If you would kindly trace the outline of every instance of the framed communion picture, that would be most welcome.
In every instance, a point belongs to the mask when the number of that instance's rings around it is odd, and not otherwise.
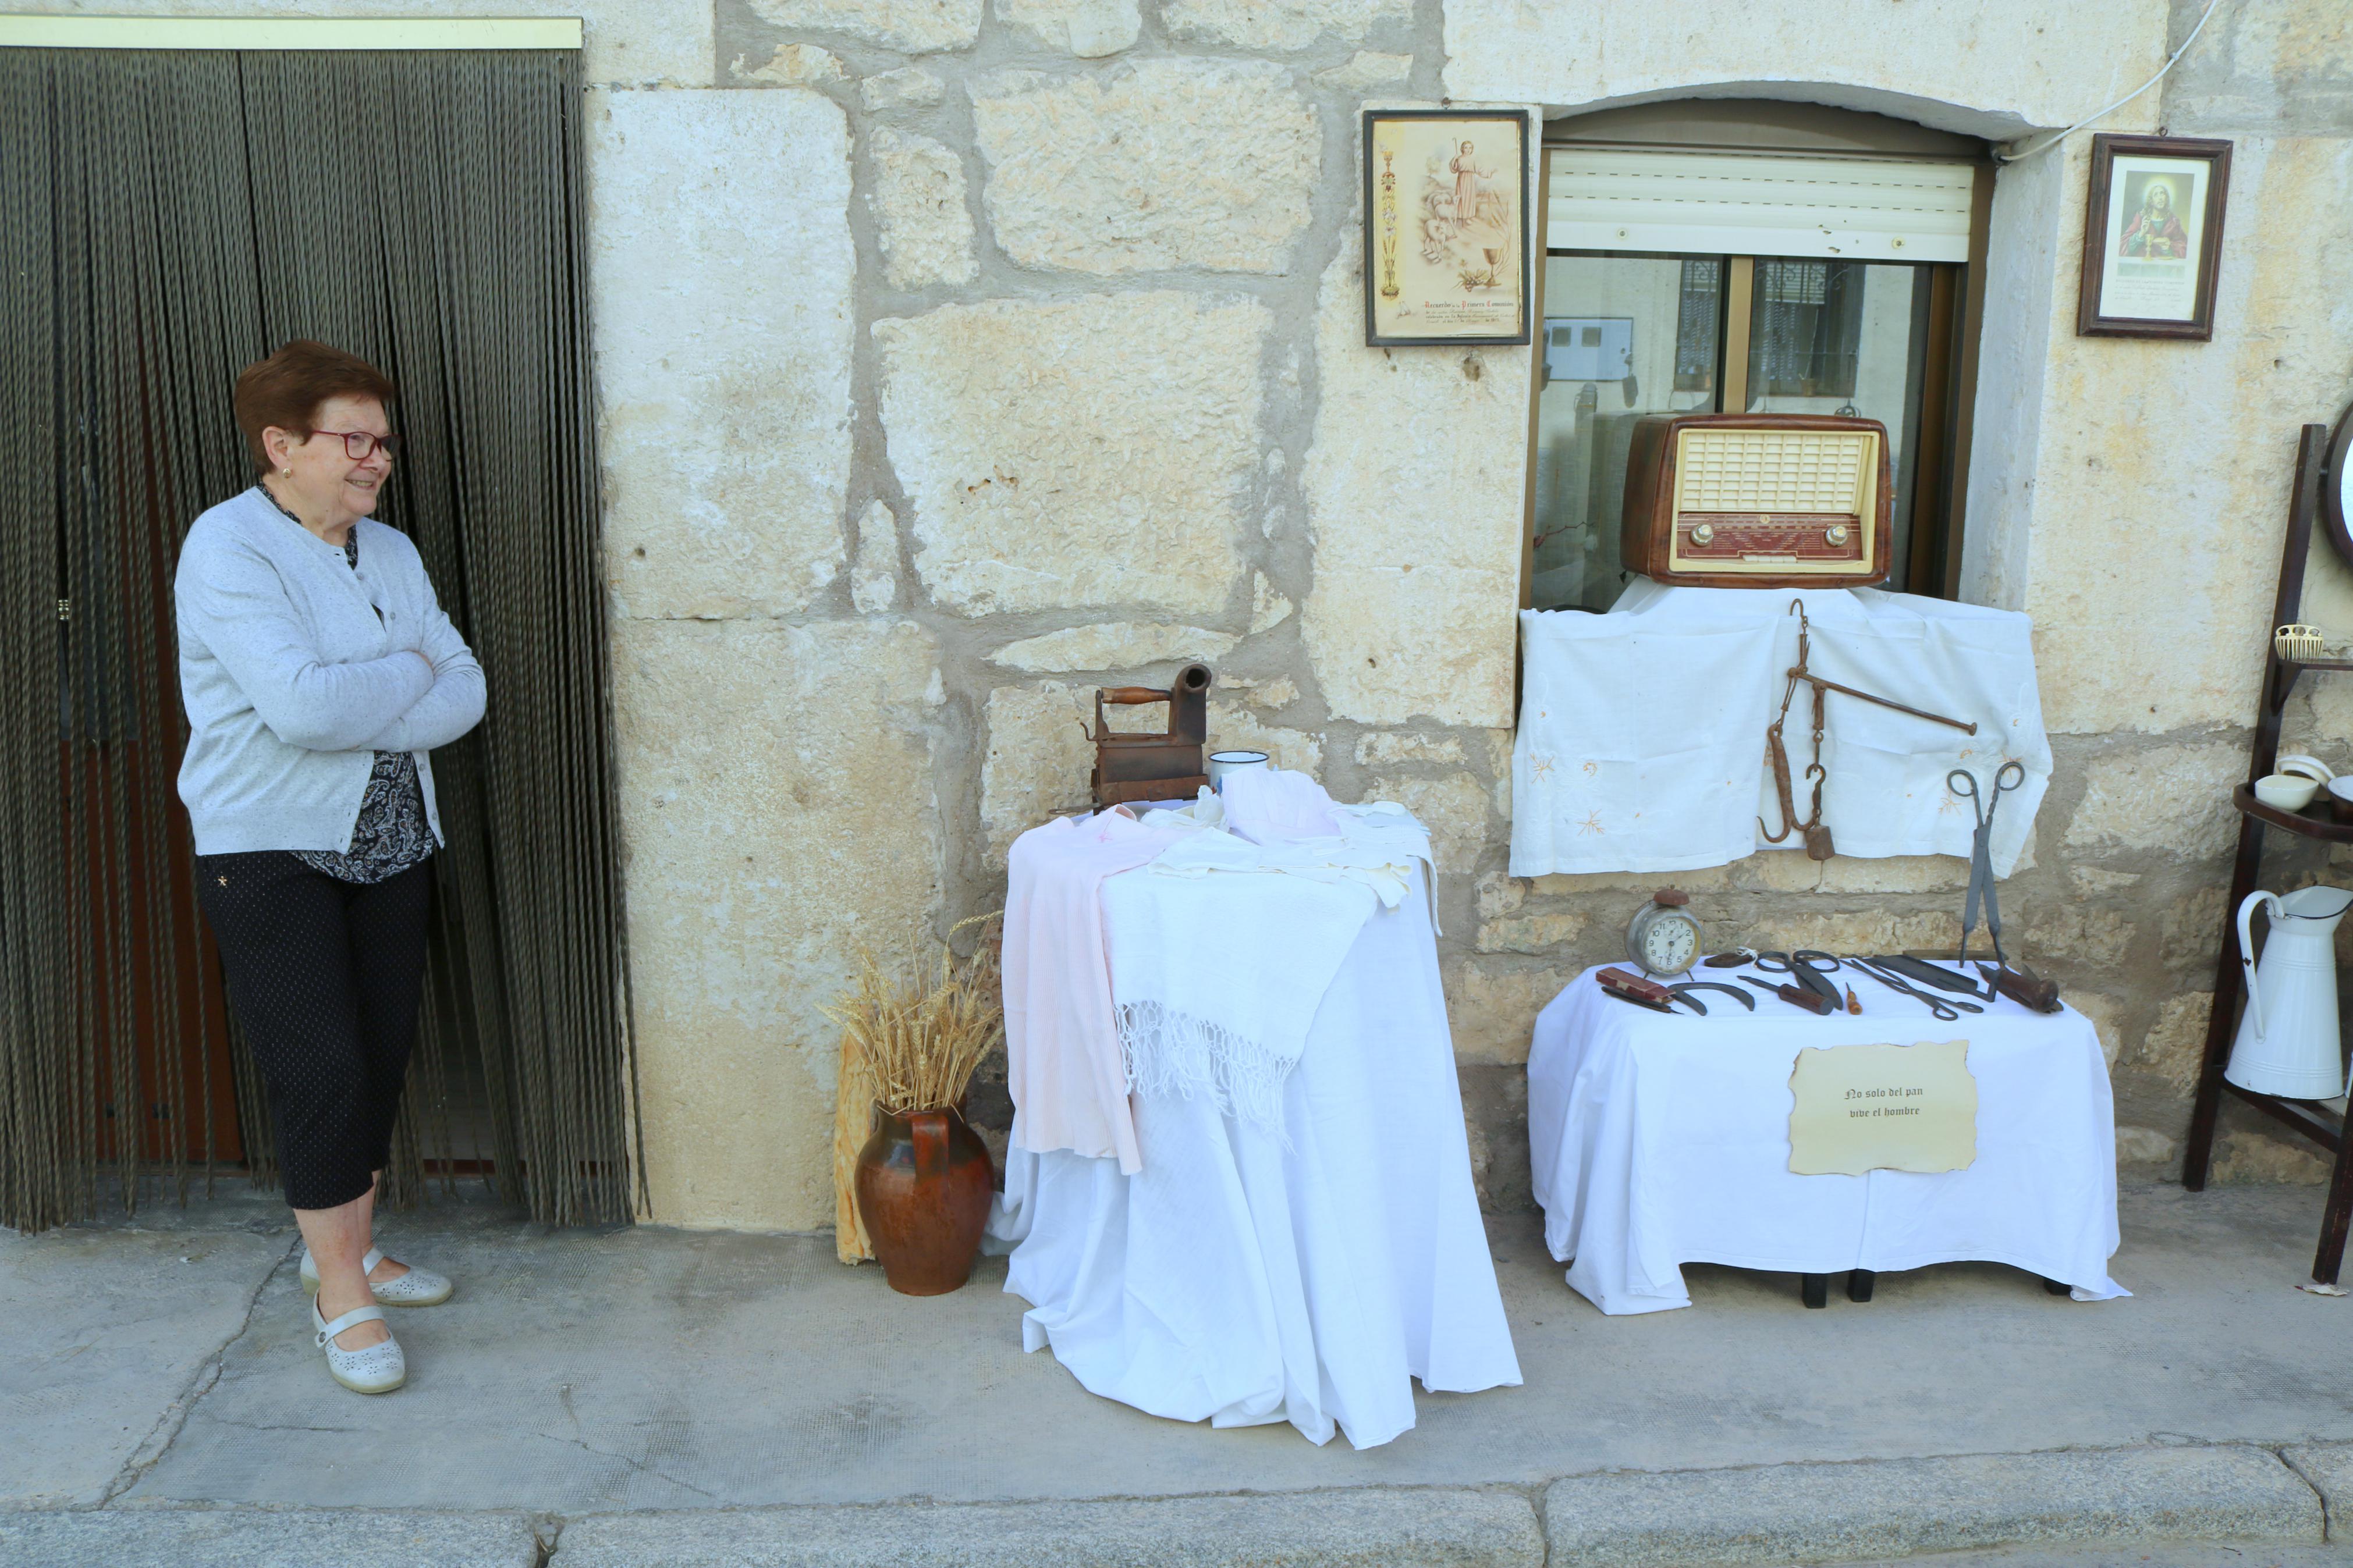
[[[2077,329],[2079,334],[2211,340],[2232,142],[2229,141],[2102,133],[2094,136]]]
[[[1365,289],[1367,345],[1525,344],[1531,341],[1531,216],[1528,209],[1530,123],[1524,110],[1367,110],[1365,119]]]

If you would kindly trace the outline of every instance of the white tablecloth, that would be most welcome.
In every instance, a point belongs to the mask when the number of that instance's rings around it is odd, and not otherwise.
[[[2072,1286],[2077,1300],[2126,1295],[2105,1272],[2118,1242],[2112,1094],[2094,1026],[2073,1009],[2043,1016],[2002,998],[1954,1023],[1938,1023],[1921,1004],[1858,980],[1865,1014],[1815,1017],[1762,993],[1754,1016],[1720,994],[1701,993],[1708,1016],[1664,1016],[1605,997],[1588,971],[1538,1015],[1528,1068],[1532,1173],[1551,1255],[1570,1265],[1567,1282],[1608,1314],[1642,1313],[1690,1305],[1679,1264],[1699,1261],[1786,1272],[1894,1271],[1956,1260],[2000,1261]],[[1931,1174],[1879,1170],[1862,1176],[1791,1174],[1788,1166],[1789,1079],[1799,1048],[1863,1043],[1911,1044],[1966,1037],[1979,1098],[1976,1162],[1964,1171]]]
[[[1757,821],[1781,826],[1764,743],[1796,660],[1799,623],[1787,607],[1802,598],[1812,625],[1810,670],[1826,679],[1979,726],[1974,736],[1834,692],[1827,696],[1823,814],[1841,856],[1969,855],[1975,817],[1945,786],[1953,768],[1974,771],[1983,792],[2004,760],[2019,760],[2025,780],[2000,802],[1990,849],[1996,874],[2009,876],[2026,841],[2053,765],[2040,709],[2029,618],[2022,614],[1875,590],[1764,590],[1663,586],[1638,577],[1608,614],[1522,611],[1525,675],[1514,750],[1511,871],[1515,877],[1610,871],[1672,871],[1729,863],[1766,847]],[[1812,694],[1802,687],[1792,701],[1784,732],[1799,819],[1810,813]]]
[[[1034,1304],[1024,1319],[1025,1349],[1048,1347],[1089,1391],[1171,1418],[1239,1426],[1287,1420],[1319,1445],[1339,1429],[1356,1448],[1386,1443],[1415,1425],[1410,1378],[1433,1390],[1471,1392],[1521,1382],[1474,1192],[1453,1057],[1425,895],[1418,885],[1399,907],[1373,914],[1329,989],[1286,1086],[1282,1135],[1220,1115],[1210,1103],[1174,1096],[1137,1097],[1134,1106],[1144,1170],[1124,1178],[1112,1160],[1012,1151],[991,1233],[994,1249],[1013,1248],[1007,1289]]]

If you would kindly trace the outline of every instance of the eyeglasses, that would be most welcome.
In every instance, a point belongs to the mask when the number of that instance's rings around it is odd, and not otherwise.
[[[388,460],[398,458],[404,439],[396,435],[379,436],[368,431],[313,431],[312,435],[336,437],[343,442],[348,458],[356,461],[366,460],[380,446]]]

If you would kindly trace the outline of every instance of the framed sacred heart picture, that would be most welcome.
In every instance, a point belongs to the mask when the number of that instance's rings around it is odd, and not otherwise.
[[[2211,339],[2232,143],[2229,141],[2102,133],[2094,136],[2078,316],[2078,335],[2137,336],[2206,341]]]
[[[1531,216],[1527,205],[1532,130],[1525,111],[1368,110],[1365,116],[1365,274],[1366,343],[1373,346],[1525,344],[1531,341]]]

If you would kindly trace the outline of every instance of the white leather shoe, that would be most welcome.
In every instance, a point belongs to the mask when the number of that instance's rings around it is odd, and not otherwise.
[[[453,1288],[448,1279],[412,1267],[406,1274],[387,1282],[370,1281],[371,1295],[378,1304],[396,1307],[423,1307],[439,1304],[449,1299]],[[314,1261],[306,1247],[301,1266],[301,1279],[305,1292],[315,1297],[321,1283]],[[372,1247],[363,1258],[363,1271],[372,1271],[385,1258],[381,1250]]]
[[[321,1316],[314,1298],[311,1304],[315,1342],[324,1352],[332,1376],[345,1388],[364,1394],[386,1394],[402,1386],[406,1377],[405,1355],[395,1338],[359,1350],[346,1350],[336,1345],[335,1335],[366,1321],[384,1321],[384,1309],[373,1304],[358,1308],[329,1322]]]

